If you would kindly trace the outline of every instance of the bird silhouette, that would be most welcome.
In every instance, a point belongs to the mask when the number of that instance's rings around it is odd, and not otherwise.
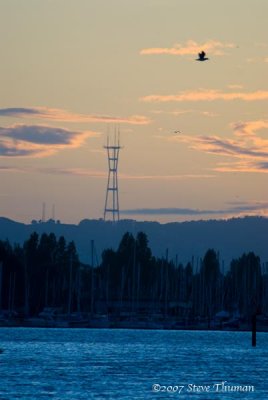
[[[206,57],[205,58],[206,54],[203,50],[202,52],[198,53],[198,57],[200,57],[195,60],[200,61],[205,61],[210,59]]]

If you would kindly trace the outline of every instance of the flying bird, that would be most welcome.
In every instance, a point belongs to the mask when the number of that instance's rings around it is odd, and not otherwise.
[[[203,50],[202,52],[198,53],[198,57],[200,57],[195,60],[200,61],[205,61],[210,59],[206,57],[205,58],[206,54]]]

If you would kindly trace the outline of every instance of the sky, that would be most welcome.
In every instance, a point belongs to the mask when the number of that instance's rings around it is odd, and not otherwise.
[[[41,219],[45,203],[45,220],[54,217],[62,222],[75,224],[84,218],[95,219],[103,218],[108,172],[107,154],[105,148],[108,135],[111,145],[116,135],[120,137],[118,172],[120,218],[165,222],[206,219],[223,219],[248,215],[267,216],[268,200],[267,182],[268,162],[268,49],[267,0],[49,0],[0,0],[0,46],[1,52],[0,75],[0,216],[23,222]],[[196,60],[200,51],[204,51],[209,59],[203,62]]]

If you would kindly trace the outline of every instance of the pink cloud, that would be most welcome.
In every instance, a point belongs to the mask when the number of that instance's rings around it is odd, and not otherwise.
[[[263,162],[248,161],[240,160],[240,161],[232,163],[219,163],[214,169],[215,171],[220,172],[226,173],[231,172],[252,173],[263,173],[267,174],[268,172],[268,164]]]
[[[187,114],[196,114],[201,115],[206,117],[210,117],[210,118],[219,116],[220,115],[210,111],[203,111],[191,109],[186,109],[182,110],[183,109],[179,110],[168,111],[164,110],[152,110],[151,113],[156,114],[165,114],[169,115],[176,116]]]
[[[65,110],[55,108],[41,107],[15,107],[11,108],[4,108],[0,109],[0,116],[5,117],[28,118],[49,120],[66,122],[81,123],[91,122],[112,123],[121,123],[135,125],[145,125],[150,123],[150,121],[147,117],[138,115],[134,115],[129,117],[113,116],[103,115],[95,115],[75,113],[69,112]]]
[[[214,101],[218,100],[227,101],[240,100],[245,101],[249,101],[268,100],[268,91],[262,90],[257,91],[253,92],[223,92],[215,90],[203,90],[201,89],[197,91],[185,91],[178,94],[172,95],[148,95],[141,98],[140,100],[146,102],[152,102],[156,103],[163,102],[187,102],[210,101]]]
[[[107,179],[107,171],[103,171],[93,170],[82,168],[62,168],[52,167],[54,168],[46,167],[47,168],[26,167],[4,166],[0,166],[0,172],[23,172],[27,173],[32,172],[37,172],[47,174],[70,175],[83,177],[88,177],[102,179]],[[147,181],[152,180],[164,180],[168,181],[190,179],[202,179],[213,178],[216,176],[212,174],[192,174],[170,175],[139,175],[123,174],[119,174],[119,178],[122,180],[143,180]]]
[[[243,89],[243,85],[237,84],[231,84],[227,86],[229,87],[227,88],[234,89]]]
[[[233,138],[223,138],[219,136],[196,136],[178,135],[168,140],[172,140],[187,143],[189,147],[199,151],[227,157],[231,160],[224,163],[219,163],[214,169],[215,171],[226,172],[236,171],[241,172],[263,172],[267,173],[268,169],[268,139],[258,136],[257,131],[268,128],[268,120],[255,120],[257,121],[241,122],[232,125],[234,133]]]
[[[256,131],[263,129],[267,129],[268,127],[268,120],[254,120],[256,121],[240,122],[232,124],[233,130],[234,128],[234,133],[238,136],[253,136],[256,140],[258,139],[256,135],[255,134]]]
[[[120,179],[135,180],[166,180],[170,181],[174,180],[195,179],[199,179],[214,178],[215,176],[211,174],[191,174],[171,175],[138,175],[120,174]]]
[[[80,132],[61,128],[57,128],[44,125],[24,125],[18,124],[7,127],[0,127],[0,156],[5,157],[42,157],[51,155],[63,149],[80,147],[88,137],[97,135],[97,133],[89,131]]]
[[[232,43],[225,43],[218,41],[212,40],[206,41],[208,42],[199,43],[193,40],[189,40],[183,45],[177,42],[173,47],[167,48],[163,48],[159,47],[142,49],[140,52],[141,55],[161,55],[163,54],[184,56],[185,55],[195,55],[202,50],[210,53],[216,55],[223,55],[223,49],[237,47]]]

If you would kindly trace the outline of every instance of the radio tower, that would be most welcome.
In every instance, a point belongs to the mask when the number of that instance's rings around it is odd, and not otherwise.
[[[112,218],[113,222],[119,221],[119,207],[118,186],[118,182],[117,171],[118,167],[119,151],[121,149],[118,131],[114,138],[114,144],[112,145],[109,144],[109,136],[107,136],[107,145],[103,148],[107,149],[108,163],[108,180],[107,184],[105,204],[104,211],[104,219],[105,221],[108,213],[112,214]]]

